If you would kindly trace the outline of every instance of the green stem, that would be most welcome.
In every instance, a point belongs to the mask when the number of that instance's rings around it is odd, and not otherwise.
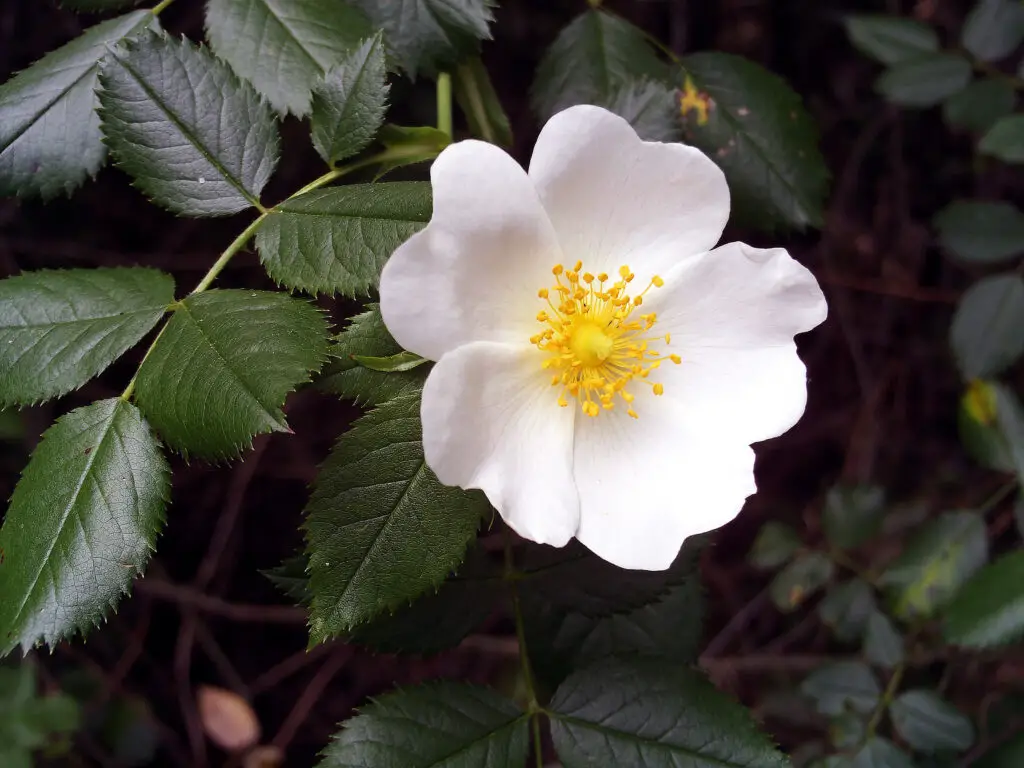
[[[481,134],[480,138],[490,143],[497,144],[497,137],[484,104],[477,80],[472,74],[469,64],[459,65],[460,82],[464,85],[464,91],[468,99],[469,110],[472,114],[474,120],[480,128]]]
[[[1007,82],[1016,90],[1024,90],[1024,79],[1004,72],[993,64],[982,60],[971,57],[973,68],[979,72],[994,78],[1003,80]],[[965,51],[966,55],[971,56]]]
[[[531,726],[533,734],[534,749],[536,764],[536,768],[544,768],[543,755],[543,750],[540,726],[540,714],[536,712],[531,714]]]
[[[436,92],[437,102],[437,127],[451,139],[453,135],[452,98],[452,88],[451,75],[445,71],[438,75]]]
[[[157,16],[170,5],[175,1],[173,0],[161,0],[150,12],[155,16]]]
[[[226,248],[189,295],[193,295],[205,292],[234,256],[242,249],[257,230],[269,213],[265,212],[259,216]]]
[[[533,733],[534,749],[537,768],[543,768],[543,758],[539,716],[543,710],[538,702],[533,672],[528,653],[525,632],[525,623],[517,583],[519,573],[515,570],[510,538],[506,529],[504,542],[505,564],[505,579],[511,592],[519,653],[521,671],[528,700],[528,713],[531,719],[531,728]]]
[[[865,744],[873,737],[886,711],[898,692],[905,670],[905,664],[901,663],[895,667],[887,685],[866,727],[864,740]]]
[[[1002,486],[978,507],[978,513],[983,516],[987,515],[991,511],[1018,487],[1018,480],[1015,479],[1008,482]]]

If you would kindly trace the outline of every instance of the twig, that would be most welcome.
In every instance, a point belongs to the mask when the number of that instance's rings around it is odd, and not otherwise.
[[[349,646],[337,646],[333,654],[321,667],[302,693],[271,743],[275,747],[284,751],[294,738],[309,713],[316,705],[318,700],[332,680],[351,658],[353,651]]]
[[[307,621],[304,609],[293,606],[247,604],[232,603],[217,597],[205,594],[190,587],[150,578],[139,582],[137,589],[141,592],[155,598],[178,603],[184,607],[223,617],[239,623],[303,624]]]

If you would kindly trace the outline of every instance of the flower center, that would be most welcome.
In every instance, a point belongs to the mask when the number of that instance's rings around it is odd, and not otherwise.
[[[561,264],[553,266],[554,286],[538,290],[538,296],[547,303],[548,309],[540,311],[536,317],[544,329],[530,338],[531,343],[547,355],[541,367],[553,371],[551,385],[561,387],[557,402],[562,407],[568,406],[567,395],[575,398],[586,415],[595,417],[603,410],[613,410],[618,401],[624,403],[629,416],[638,417],[632,406],[635,396],[626,388],[636,380],[652,387],[654,395],[663,395],[664,385],[648,380],[664,359],[679,364],[682,359],[677,355],[663,355],[651,346],[672,341],[669,334],[655,336],[650,332],[657,322],[656,313],[635,314],[648,291],[665,283],[655,275],[643,291],[631,297],[627,290],[634,277],[628,266],[619,267],[619,280],[610,283],[608,274],[581,273],[582,262],[577,262],[572,270],[566,270]]]

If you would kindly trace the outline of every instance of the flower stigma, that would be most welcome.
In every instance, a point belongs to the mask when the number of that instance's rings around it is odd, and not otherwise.
[[[635,397],[627,388],[637,380],[651,387],[654,395],[663,395],[664,384],[651,382],[648,377],[667,359],[678,365],[682,359],[676,354],[665,355],[651,347],[656,344],[671,344],[670,334],[655,336],[650,332],[657,322],[656,312],[638,314],[648,291],[665,285],[656,274],[642,291],[631,296],[627,291],[635,276],[628,266],[619,267],[617,279],[613,283],[605,272],[597,275],[582,271],[582,262],[577,261],[571,270],[558,263],[552,269],[556,284],[538,291],[538,297],[546,302],[548,308],[537,313],[536,318],[545,328],[530,338],[530,342],[547,355],[542,364],[543,369],[552,371],[551,386],[561,388],[557,401],[559,406],[568,407],[570,397],[576,399],[585,415],[596,418],[602,410],[614,410],[618,398],[626,407],[628,416],[639,418],[632,405]]]

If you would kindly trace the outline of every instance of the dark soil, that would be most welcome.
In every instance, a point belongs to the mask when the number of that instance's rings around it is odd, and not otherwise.
[[[834,179],[825,232],[783,236],[728,231],[726,238],[787,247],[820,278],[830,301],[829,321],[798,341],[810,374],[810,403],[802,422],[788,434],[757,448],[759,491],[738,519],[719,532],[703,563],[708,595],[707,650],[701,662],[719,684],[758,708],[785,748],[794,748],[813,731],[774,717],[766,703],[768,691],[797,681],[828,654],[850,652],[836,645],[810,610],[782,616],[766,599],[763,576],[745,565],[745,553],[762,522],[778,518],[797,524],[811,543],[820,539],[819,513],[824,490],[838,481],[881,483],[895,500],[932,511],[976,504],[1000,485],[1001,479],[972,466],[957,443],[955,411],[961,387],[945,343],[953,305],[972,277],[940,255],[927,222],[933,213],[957,195],[1024,198],[1022,180],[1005,167],[988,167],[976,175],[969,137],[949,134],[936,110],[902,114],[884,105],[870,87],[879,70],[848,46],[839,20],[846,11],[916,11],[954,39],[969,3],[950,0],[856,2],[835,0],[623,0],[609,4],[681,52],[711,48],[747,55],[783,76],[800,92],[817,120]],[[135,693],[149,702],[161,734],[160,765],[223,765],[225,758],[198,731],[194,692],[203,683],[226,687],[251,697],[267,741],[288,750],[288,765],[307,766],[354,706],[394,685],[442,675],[508,687],[515,667],[514,637],[500,614],[465,646],[432,659],[403,659],[332,644],[307,654],[304,620],[260,573],[297,551],[306,489],[333,441],[359,412],[352,405],[306,390],[290,399],[287,414],[296,434],[259,438],[241,462],[215,467],[174,459],[173,505],[148,577],[106,625],[83,642],[63,643],[43,664],[52,678],[74,669],[92,670],[108,691]],[[182,287],[194,284],[247,220],[180,220],[147,203],[121,172],[108,168],[70,200],[0,203],[0,276],[40,268],[144,264],[170,271]],[[581,0],[505,0],[484,57],[512,120],[518,158],[526,160],[538,129],[525,96],[538,60],[559,29],[587,5]],[[0,5],[0,80],[77,34],[89,22],[40,0],[4,0]],[[138,362],[139,348],[101,377],[63,400],[24,411],[24,440],[0,444],[0,497],[8,497],[37,437],[61,412],[121,392]],[[949,694],[971,713],[984,706],[990,690],[1024,685],[1024,659],[1004,657],[1000,663],[950,665]],[[321,173],[302,124],[290,119],[284,126],[284,157],[267,199],[286,194]],[[434,120],[431,83],[395,86],[393,120],[427,125]],[[179,0],[161,18],[166,29],[201,37],[202,2]],[[251,253],[235,259],[220,281],[234,287],[273,288]],[[1004,548],[1014,535],[1007,508],[992,518],[993,547]],[[86,764],[108,764],[100,744],[86,740],[80,748]],[[338,324],[355,309],[344,302],[329,306]]]

